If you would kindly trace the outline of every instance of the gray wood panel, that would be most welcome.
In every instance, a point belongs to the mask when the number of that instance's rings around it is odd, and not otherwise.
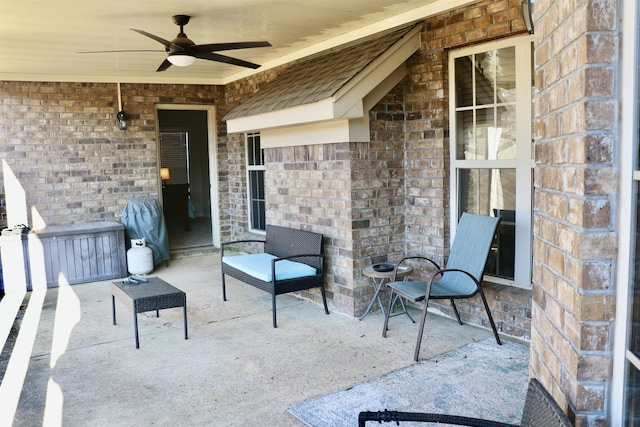
[[[116,222],[97,222],[91,223],[49,227],[21,236],[8,236],[12,239],[0,238],[0,254],[9,250],[22,250],[25,255],[25,271],[27,290],[32,290],[34,278],[46,277],[46,287],[55,287],[62,283],[75,284],[126,277],[127,273],[124,226]]]

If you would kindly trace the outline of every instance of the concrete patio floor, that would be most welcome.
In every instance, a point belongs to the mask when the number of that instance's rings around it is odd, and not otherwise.
[[[413,364],[412,356],[418,327],[405,316],[392,318],[387,339],[381,337],[383,315],[373,312],[361,321],[336,312],[326,315],[321,306],[290,295],[278,296],[278,329],[271,328],[271,296],[231,278],[227,282],[227,302],[223,302],[220,281],[219,253],[171,260],[169,267],[162,265],[149,275],[159,277],[187,293],[189,340],[184,339],[182,308],[162,310],[158,319],[154,313],[139,314],[140,350],[135,348],[132,314],[117,300],[118,325],[112,325],[110,281],[67,286],[31,293],[2,387],[10,387],[16,394],[15,405],[3,400],[2,421],[13,416],[12,426],[124,426],[135,425],[176,426],[303,426],[301,422],[287,412],[287,408],[313,398],[343,389]],[[492,335],[488,331],[429,314],[420,359],[426,359]],[[352,414],[355,426],[358,414]]]

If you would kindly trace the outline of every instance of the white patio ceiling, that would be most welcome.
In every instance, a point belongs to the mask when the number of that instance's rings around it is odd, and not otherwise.
[[[224,84],[266,69],[322,52],[344,44],[417,21],[434,14],[470,3],[474,0],[302,0],[232,0],[163,2],[151,0],[97,2],[84,0],[0,0],[0,80],[178,83]],[[174,66],[163,72],[155,72],[166,56],[161,44],[130,29],[140,29],[168,40],[174,39],[179,30],[170,17],[177,14],[192,15],[191,21],[183,30],[197,44],[265,40],[271,43],[272,47],[221,52],[237,58],[263,64],[258,70],[201,60],[186,68]],[[156,52],[81,54],[76,52],[121,49],[160,49]]]

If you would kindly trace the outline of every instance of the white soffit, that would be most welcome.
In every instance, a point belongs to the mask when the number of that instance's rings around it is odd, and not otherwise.
[[[404,63],[420,47],[420,27],[416,26],[397,42],[392,45],[383,53],[352,78],[331,97],[315,102],[278,110],[241,117],[227,119],[227,129],[229,133],[258,131],[262,133],[261,142],[265,142],[265,136],[270,134],[266,130],[290,127],[297,128],[293,133],[297,135],[301,126],[332,121],[337,121],[332,125],[323,127],[314,126],[310,128],[317,131],[324,128],[330,128],[334,138],[338,135],[363,135],[362,131],[348,130],[350,119],[361,119],[368,115],[368,110],[374,105],[406,75]],[[338,132],[335,127],[346,126],[342,131]],[[283,135],[282,130],[271,134]],[[266,137],[267,141],[272,138]]]

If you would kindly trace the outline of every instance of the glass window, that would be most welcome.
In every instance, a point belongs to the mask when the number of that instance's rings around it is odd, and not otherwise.
[[[260,133],[252,133],[246,135],[247,148],[248,196],[249,223],[252,230],[266,230],[264,176],[265,172],[263,152],[260,145]]]
[[[632,279],[629,288],[629,313],[627,322],[628,338],[626,353],[626,377],[624,386],[626,398],[624,426],[635,426],[640,424],[640,237],[640,159],[640,116],[640,67],[636,58],[635,81],[636,93],[633,107],[634,111],[635,121],[633,140],[635,153],[635,169],[633,177],[635,189],[635,205],[632,205],[635,211],[631,214],[635,216],[635,233],[631,233],[635,248],[632,247],[631,261],[632,265],[631,271]],[[640,31],[636,31],[634,48],[636,57],[640,56]],[[640,7],[636,13],[636,29],[640,18]],[[619,304],[624,303],[620,300]]]
[[[635,248],[632,248],[631,260],[632,264],[631,274],[632,278],[629,291],[630,308],[627,329],[628,327],[628,348],[626,352],[627,365],[626,367],[627,375],[625,387],[626,399],[626,415],[627,419],[624,425],[632,426],[637,425],[640,421],[640,240],[638,236],[640,232],[640,186],[638,182],[640,179],[640,173],[636,172],[635,177],[635,233],[631,233],[635,238]],[[640,130],[638,130],[637,140],[640,141]],[[640,105],[640,91],[638,94],[638,102]],[[635,155],[640,159],[640,152]],[[640,116],[637,121],[640,123]]]
[[[459,169],[458,212],[460,217],[465,212],[483,215],[501,217],[501,221],[494,244],[490,253],[485,272],[492,275],[506,279],[514,279],[515,225],[516,209],[515,211],[516,169]]]
[[[452,236],[458,220],[463,212],[502,217],[486,268],[487,280],[529,288],[531,284],[531,214],[532,204],[531,93],[532,87],[531,38],[526,37],[512,39],[452,52],[450,59],[450,85],[452,128],[451,142]]]
[[[621,3],[623,12],[621,16],[620,87],[620,112],[619,141],[616,148],[618,153],[616,162],[620,178],[619,184],[618,243],[618,256],[616,268],[616,308],[615,335],[612,340],[614,361],[612,374],[610,378],[611,386],[609,425],[622,426],[640,426],[640,234],[640,58],[640,4],[636,1],[626,0]]]

